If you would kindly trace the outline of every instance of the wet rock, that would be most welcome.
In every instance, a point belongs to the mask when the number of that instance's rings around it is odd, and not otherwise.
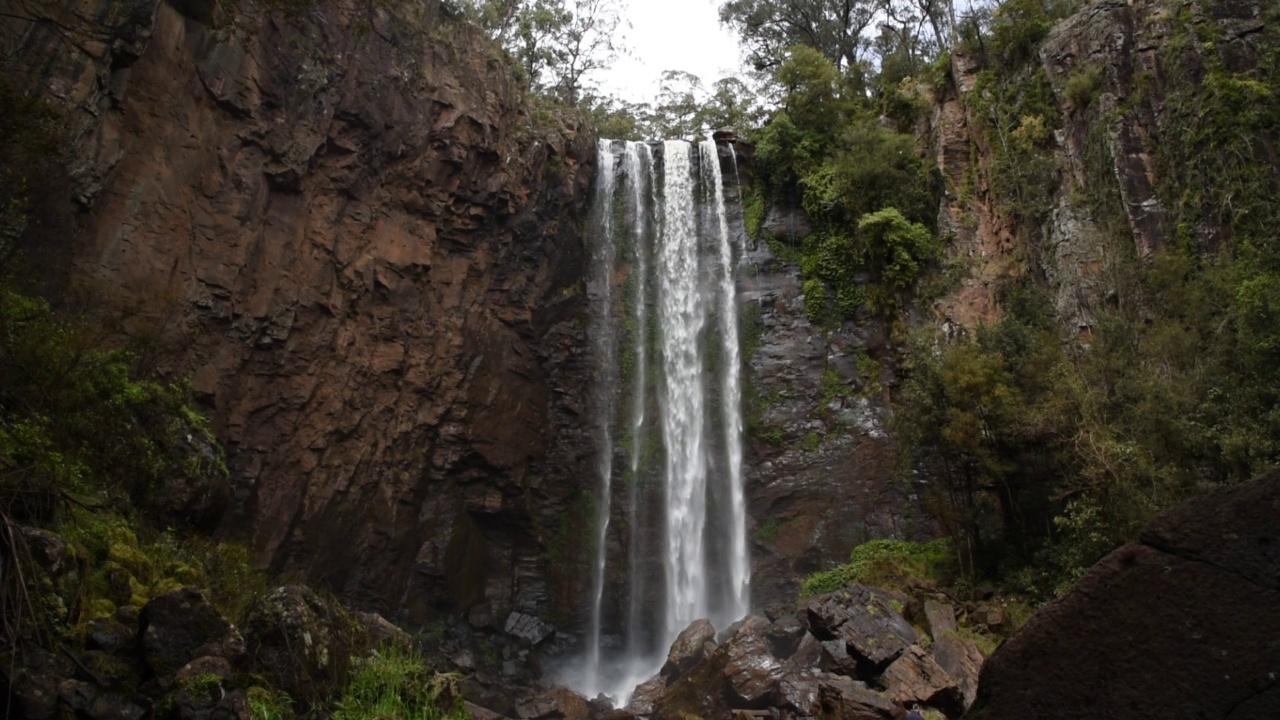
[[[260,598],[250,609],[244,623],[253,668],[267,677],[271,682],[297,700],[310,700],[340,688],[347,677],[351,644],[349,625],[337,608],[305,586],[291,585],[273,589]]]
[[[55,579],[73,568],[74,558],[66,541],[58,535],[44,529],[32,527],[21,527],[19,530],[31,558],[43,573]]]
[[[774,620],[763,632],[763,637],[769,645],[772,654],[776,657],[782,659],[790,658],[796,651],[803,637],[807,634],[807,630],[802,622],[796,616],[793,611],[782,615]]]
[[[238,630],[211,605],[204,593],[192,586],[161,595],[151,600],[142,608],[139,618],[139,635],[144,663],[153,676],[168,676],[195,658],[207,656],[220,656],[234,661],[243,657],[246,648],[244,640]]]
[[[637,686],[634,691],[625,709],[637,715],[644,716],[652,714],[655,710],[660,700],[667,690],[667,680],[659,675]]]
[[[707,619],[699,619],[690,624],[687,628],[680,633],[670,648],[666,662],[661,671],[662,676],[669,677],[683,672],[703,657],[706,651],[706,644],[713,641],[715,637],[715,628]]]
[[[473,720],[506,720],[507,716],[502,715],[498,713],[465,700],[463,704],[469,717]]]
[[[807,236],[812,233],[812,226],[806,213],[802,208],[771,205],[768,209],[761,226],[762,230],[769,235],[793,244],[798,244]]]
[[[785,668],[770,652],[768,645],[760,636],[750,631],[740,632],[724,644],[728,661],[724,671],[730,689],[736,698],[747,705],[761,703],[775,693],[781,680],[785,674]]]
[[[977,701],[968,716],[983,720],[1022,720],[1050,707],[1059,719],[1131,716],[1134,708],[1160,708],[1184,717],[1280,718],[1280,645],[1269,640],[1280,637],[1280,470],[1255,480],[1178,506],[1152,519],[1135,542],[1120,548],[1096,563],[1067,594],[1040,610],[989,658],[982,669]]]
[[[789,710],[802,717],[813,717],[820,713],[821,709],[820,697],[820,674],[812,671],[804,671],[795,673],[788,673],[779,684],[777,701],[780,706]]]
[[[888,699],[906,706],[917,702],[940,708],[949,715],[960,715],[965,709],[962,693],[956,681],[923,649],[917,645],[912,645],[900,657],[888,666],[877,683],[886,688],[884,694]]]
[[[507,618],[503,629],[509,634],[526,641],[532,646],[537,646],[556,632],[553,627],[534,616],[518,612],[511,612]]]
[[[819,682],[819,697],[822,720],[896,720],[902,716],[901,708],[881,695],[849,679],[839,676],[823,676]]]
[[[841,639],[820,642],[820,654],[817,666],[824,671],[853,678],[858,677],[857,661],[848,653],[845,641]]]
[[[516,716],[522,720],[546,720],[554,718],[562,718],[566,720],[587,720],[591,712],[590,704],[583,696],[564,687],[558,686],[535,696],[522,699],[515,704]]]
[[[820,640],[843,639],[850,654],[870,668],[882,669],[899,656],[907,647],[916,642],[917,636],[913,628],[894,608],[892,598],[884,592],[861,585],[852,585],[847,588],[812,599],[804,605],[810,629]]]
[[[823,656],[823,644],[810,633],[805,631],[794,652],[787,660],[790,666],[797,669],[812,668],[819,667]]]

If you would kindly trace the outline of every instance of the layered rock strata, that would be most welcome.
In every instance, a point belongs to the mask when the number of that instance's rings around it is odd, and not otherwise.
[[[580,217],[593,164],[593,137],[571,117],[533,116],[484,39],[453,19],[441,3],[315,3],[289,13],[255,2],[238,3],[234,18],[209,2],[65,0],[19,4],[0,32],[7,77],[60,112],[67,135],[66,183],[26,240],[33,253],[55,246],[52,230],[76,240],[56,259],[108,306],[131,311],[130,332],[150,338],[160,371],[189,379],[227,450],[236,496],[223,530],[247,534],[266,565],[383,607],[422,617],[436,608],[471,613],[476,622],[500,627],[511,611],[567,611],[580,594],[572,585],[573,547],[560,520],[580,509],[581,411],[588,364],[583,361]]]

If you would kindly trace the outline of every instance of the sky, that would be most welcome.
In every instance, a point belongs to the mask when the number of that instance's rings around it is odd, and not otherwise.
[[[621,28],[624,43],[630,52],[617,60],[611,68],[596,77],[604,94],[613,94],[628,102],[651,101],[656,93],[660,74],[666,70],[683,70],[700,76],[706,89],[723,76],[740,74],[739,46],[733,33],[721,27],[718,18],[718,7],[722,0],[623,0],[622,16],[631,26]]]

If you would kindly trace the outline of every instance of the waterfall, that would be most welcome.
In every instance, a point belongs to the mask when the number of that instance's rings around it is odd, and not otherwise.
[[[594,245],[587,291],[592,303],[591,330],[592,349],[598,359],[594,401],[597,410],[599,453],[597,472],[600,484],[596,515],[595,558],[592,581],[592,603],[588,624],[588,639],[585,683],[595,686],[599,682],[601,618],[607,554],[606,542],[611,510],[611,496],[613,465],[611,416],[614,408],[614,396],[612,389],[616,382],[616,329],[612,317],[613,291],[613,269],[616,259],[616,242],[613,224],[614,164],[608,141],[600,140],[598,146],[599,166],[594,190],[593,225],[599,228],[599,242]]]
[[[633,318],[633,334],[630,340],[633,351],[634,374],[632,380],[631,446],[628,468],[628,547],[627,566],[633,568],[640,564],[642,543],[640,502],[642,461],[646,449],[645,436],[646,401],[648,390],[648,365],[649,301],[648,288],[651,221],[651,210],[656,204],[652,151],[646,143],[627,142],[624,171],[627,187],[631,196],[633,219],[632,234],[633,290],[631,298]],[[644,605],[646,585],[633,575],[627,602],[626,646],[639,648],[644,634],[641,611]]]
[[[722,357],[720,374],[722,423],[726,461],[726,477],[729,494],[727,531],[729,578],[729,596],[724,610],[726,617],[713,618],[717,626],[722,627],[729,621],[743,616],[747,612],[750,571],[746,547],[745,528],[745,498],[742,485],[742,429],[740,373],[741,363],[736,296],[736,274],[725,207],[722,176],[716,144],[709,139],[699,144],[703,184],[712,195],[715,220],[717,259],[720,270],[717,298]]]
[[[597,367],[593,410],[599,447],[591,606],[581,667],[567,673],[564,681],[590,698],[603,691],[623,706],[636,685],[657,674],[675,637],[694,620],[707,618],[722,629],[748,612],[750,571],[745,534],[745,500],[742,476],[741,364],[735,283],[740,256],[726,211],[719,151],[714,141],[649,143],[601,141],[591,228],[592,266],[587,292],[592,305],[591,343]],[[627,462],[613,463],[615,453]]]

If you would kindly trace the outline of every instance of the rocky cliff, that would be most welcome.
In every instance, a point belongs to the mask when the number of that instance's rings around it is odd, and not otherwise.
[[[105,305],[129,311],[128,332],[152,339],[158,369],[173,377],[187,377],[227,449],[236,500],[223,531],[246,535],[271,569],[419,618],[438,608],[471,613],[474,621],[503,623],[509,610],[564,611],[572,600],[563,525],[580,503],[581,413],[587,368],[581,327],[583,247],[578,226],[593,164],[593,135],[572,117],[532,111],[481,37],[452,18],[441,3],[319,3],[283,8],[261,3],[66,0],[52,3],[15,2],[0,31],[0,53],[17,91],[39,93],[61,117],[67,150],[62,191],[45,198],[26,245],[54,279],[88,289]]]

